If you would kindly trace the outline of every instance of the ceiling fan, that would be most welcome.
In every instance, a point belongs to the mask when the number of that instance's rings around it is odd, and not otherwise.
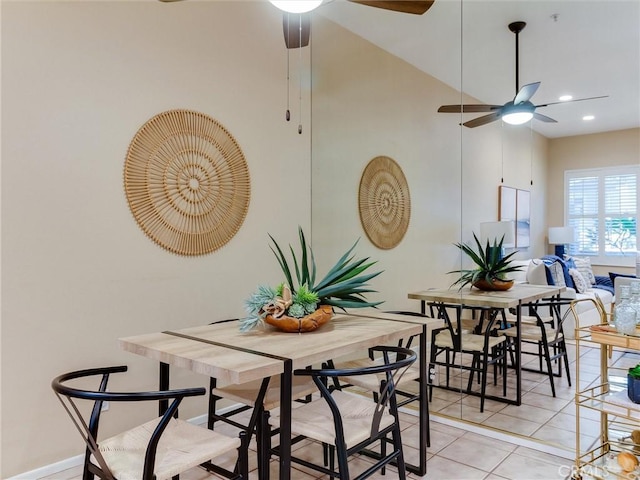
[[[310,13],[297,13],[293,14],[285,12],[283,16],[283,27],[285,44],[288,49],[298,48],[307,46],[309,42],[310,30]],[[422,15],[431,7],[435,0],[348,0],[348,1],[359,4],[398,12],[418,15]],[[333,0],[325,0],[325,4]],[[174,0],[160,0],[163,1],[176,1]],[[279,2],[271,2],[275,4]]]
[[[551,123],[558,123],[554,119],[536,112],[536,109],[562,103],[566,103],[603,98],[608,96],[601,96],[535,105],[530,101],[542,82],[532,83],[519,87],[519,33],[525,28],[526,22],[518,21],[508,24],[508,29],[516,35],[516,70],[515,74],[516,94],[512,100],[502,105],[472,104],[452,105],[443,105],[437,111],[441,113],[469,113],[492,112],[488,114],[463,123],[467,127],[472,128],[487,124],[500,119],[507,123],[515,125],[523,124],[534,118],[541,121]]]

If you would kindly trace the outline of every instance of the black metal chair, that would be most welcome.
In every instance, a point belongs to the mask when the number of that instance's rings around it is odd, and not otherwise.
[[[396,386],[405,371],[415,362],[417,355],[413,350],[401,347],[381,346],[370,349],[373,353],[382,358],[381,362],[371,366],[348,369],[330,368],[295,370],[295,375],[311,377],[321,393],[321,398],[316,399],[293,410],[291,422],[292,435],[301,435],[325,445],[335,446],[338,462],[338,469],[317,465],[300,458],[292,457],[292,461],[341,480],[351,479],[347,457],[365,451],[378,457],[377,462],[353,479],[363,479],[394,462],[398,469],[398,479],[404,480],[406,476],[396,395]],[[385,378],[377,401],[360,395],[349,393],[339,389],[334,389],[332,379],[339,377],[350,378],[357,376],[384,374]],[[378,454],[367,449],[373,444],[379,441],[392,445],[391,452],[384,449]],[[270,419],[271,425],[279,425],[279,419],[276,415]]]
[[[420,371],[418,365],[412,365],[404,374],[399,382],[396,386],[396,395],[403,398],[398,400],[398,407],[401,407],[420,399],[419,393],[420,389],[418,386],[418,393],[412,392],[411,383],[420,382]],[[377,400],[377,396],[382,387],[385,377],[383,373],[376,375],[365,375],[353,376],[348,379],[341,379],[344,383],[339,383],[337,378],[334,384],[336,388],[344,388],[350,385],[359,387],[373,392],[374,400]],[[338,360],[338,366],[333,360],[328,363],[329,368],[354,368],[370,366],[373,361],[373,352],[369,352],[369,356],[365,358],[361,358],[342,362]],[[397,347],[411,348],[419,355],[419,345],[413,345],[417,334],[406,339],[402,339],[397,343]],[[396,310],[383,312],[390,314],[411,316],[425,318],[430,318],[425,314],[412,311],[399,311]],[[430,432],[428,426],[428,421],[429,415],[427,402],[427,446],[430,446]]]
[[[127,366],[116,366],[81,370],[60,375],[52,381],[52,387],[86,444],[83,472],[83,480],[93,480],[94,476],[108,480],[122,479],[163,480],[177,477],[180,473],[200,465],[209,471],[234,480],[248,480],[247,437],[243,431],[237,439],[175,418],[180,404],[184,398],[205,395],[205,388],[194,388],[159,391],[131,392],[111,392],[107,390],[110,375],[127,371]],[[169,402],[167,410],[159,417],[107,439],[99,439],[99,427],[103,402],[138,402],[142,401]],[[237,450],[239,459],[237,472],[233,472],[212,463],[213,459]],[[88,377],[100,377],[98,390],[90,390],[68,385],[68,382]],[[79,406],[77,400],[86,400],[94,403],[88,421],[83,413],[84,409]]]
[[[474,307],[475,312],[480,314],[479,321],[472,332],[468,332],[463,328],[462,319],[463,308],[455,305],[432,304],[438,313],[438,317],[445,321],[445,327],[432,330],[431,348],[429,366],[430,371],[436,366],[443,366],[446,370],[446,384],[444,388],[455,390],[460,390],[450,386],[450,369],[456,369],[470,372],[465,393],[472,394],[480,396],[480,412],[483,412],[486,393],[488,366],[494,365],[494,385],[497,385],[497,370],[501,372],[503,381],[502,386],[503,396],[506,396],[507,387],[506,370],[506,348],[507,338],[503,335],[501,330],[497,330],[499,312],[493,309]],[[479,394],[473,390],[473,381],[476,374],[480,389]],[[463,362],[462,358],[464,354],[471,355],[472,359],[470,365]],[[455,309],[455,319],[451,319],[447,307]],[[434,383],[429,384],[430,399],[432,398]],[[444,353],[444,360],[437,359]],[[456,363],[456,356],[460,358]]]
[[[538,302],[529,306],[529,315],[521,315],[521,344],[525,345],[530,344],[537,348],[533,351],[521,349],[521,355],[532,355],[538,357],[538,369],[521,366],[521,370],[544,374],[548,376],[553,397],[556,396],[554,377],[562,377],[562,360],[563,360],[569,387],[571,384],[570,370],[563,328],[563,323],[571,312],[569,308],[561,317],[560,306],[569,304],[571,300],[551,300]],[[517,326],[512,326],[500,331],[509,338],[508,347],[511,354],[512,364],[518,361],[514,354],[514,344],[513,339],[517,337]],[[506,315],[506,321],[513,324],[517,321],[515,315]],[[549,308],[549,315],[543,315],[539,314],[541,308]],[[551,363],[557,363],[557,371],[555,374]]]

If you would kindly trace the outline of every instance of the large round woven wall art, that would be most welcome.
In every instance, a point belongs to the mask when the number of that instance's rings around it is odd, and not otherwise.
[[[202,255],[217,250],[228,242],[237,232],[245,219],[250,199],[250,178],[245,158],[235,139],[220,123],[205,114],[186,110],[171,110],[156,115],[143,125],[132,140],[127,153],[124,172],[124,183],[127,199],[133,215],[141,228],[153,241],[171,252],[182,255]]]
[[[382,249],[391,249],[398,245],[403,238],[408,228],[411,208],[408,184],[400,166],[391,158],[384,156],[380,156],[371,160],[365,169],[362,175],[359,188],[359,212],[362,225],[368,237],[374,245]]]

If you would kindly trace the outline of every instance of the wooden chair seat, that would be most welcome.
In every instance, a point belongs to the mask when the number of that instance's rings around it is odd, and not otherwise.
[[[531,315],[521,315],[521,324],[523,325],[528,324],[533,325],[537,325],[538,321],[538,317]],[[517,323],[517,316],[510,312],[507,312],[505,315],[506,323]],[[549,324],[553,324],[553,316],[540,316],[540,320],[544,323]]]
[[[485,338],[488,338],[488,348],[490,349],[506,341],[506,337],[502,336],[488,336],[469,333],[462,333],[460,337],[461,339],[461,351],[478,352],[483,352],[485,347],[484,346]],[[448,330],[444,330],[435,335],[435,343],[437,347],[453,349],[454,345],[450,332]]]
[[[340,377],[340,381],[346,383],[368,390],[375,392],[379,391],[381,382],[385,380],[385,374],[379,374],[360,375],[347,378]],[[420,375],[419,366],[413,365],[406,369],[400,379],[396,381],[396,388],[402,388],[419,379]],[[361,368],[378,364],[380,363],[366,358],[360,359],[340,362],[336,367],[348,369]]]
[[[219,387],[213,388],[212,393],[220,397],[254,407],[262,384],[262,379],[241,384],[233,384],[223,387]],[[280,404],[280,376],[274,376],[270,379],[268,387],[263,400],[263,409],[269,411],[277,408]],[[292,400],[300,399],[317,392],[317,388],[312,379],[305,377],[294,377],[292,384]]]
[[[521,325],[521,339],[536,342],[542,341],[542,331],[540,327],[535,325],[527,325]],[[556,330],[551,325],[545,324],[546,339],[551,340],[555,339],[557,334],[558,339],[563,338],[563,333]],[[501,333],[509,337],[516,338],[517,336],[517,327],[514,326],[501,331]]]
[[[369,438],[371,434],[371,427],[375,411],[378,404],[369,398],[347,393],[340,390],[332,391],[332,396],[341,413],[342,417],[346,447],[350,448]],[[302,405],[293,410],[291,428],[293,434],[302,435],[330,445],[335,445],[334,417],[327,403],[322,401],[317,401]],[[386,408],[380,420],[380,429],[384,429],[394,423],[393,417]],[[270,421],[272,426],[279,426],[279,417],[274,415]]]
[[[167,426],[158,444],[155,466],[155,480],[167,480],[189,469],[197,466],[215,458],[237,450],[241,444],[240,439],[227,436],[187,422],[179,419],[172,419]],[[160,420],[158,418],[100,442],[99,449],[114,476],[118,479],[143,479],[143,472],[146,448]],[[92,462],[97,463],[93,455]]]

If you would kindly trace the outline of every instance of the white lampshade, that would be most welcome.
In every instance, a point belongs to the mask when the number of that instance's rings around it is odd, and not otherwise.
[[[500,240],[504,235],[503,246],[505,248],[511,248],[515,246],[515,223],[512,221],[498,221],[494,222],[486,222],[480,223],[480,239],[482,244],[486,244],[488,240],[492,246],[495,241],[500,242]]]
[[[573,243],[575,240],[575,231],[574,227],[568,226],[562,227],[550,227],[548,230],[548,238],[549,244],[554,245],[560,245]]]
[[[322,4],[322,0],[270,0],[270,4],[271,3],[279,9],[289,13],[305,13],[313,10]]]

